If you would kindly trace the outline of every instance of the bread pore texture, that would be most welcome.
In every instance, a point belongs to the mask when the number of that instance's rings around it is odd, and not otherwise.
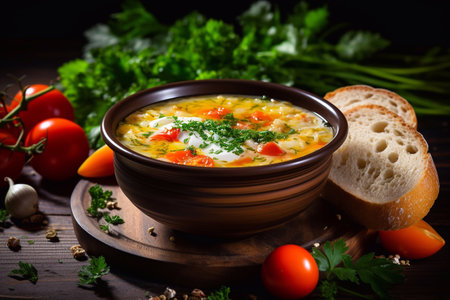
[[[334,153],[332,166],[327,185],[323,192],[323,197],[354,219],[358,223],[372,229],[381,230],[390,230],[403,228],[411,225],[423,218],[428,213],[439,193],[439,181],[436,169],[431,156],[428,152],[428,146],[422,135],[413,128],[405,123],[403,119],[396,114],[380,106],[374,105],[363,105],[349,109],[345,113],[349,126],[348,137],[342,146]]]
[[[349,110],[357,106],[366,105],[376,105],[381,106],[398,115],[410,126],[417,129],[417,118],[414,110],[411,104],[404,98],[394,92],[385,89],[375,88],[365,85],[354,85],[350,86],[342,87],[328,93],[323,98],[332,103],[344,113]]]

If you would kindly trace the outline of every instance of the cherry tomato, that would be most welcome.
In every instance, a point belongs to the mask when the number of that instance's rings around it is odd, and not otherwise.
[[[315,288],[319,279],[319,272],[317,264],[311,254],[306,250],[298,245],[288,244],[276,248],[265,260],[262,265],[261,275],[262,281],[266,289],[273,295],[281,299],[296,299],[304,297],[311,293]]]
[[[229,113],[232,112],[228,109],[223,107],[220,107],[210,110],[204,112],[203,115],[205,115],[207,117],[214,119],[221,119]]]
[[[18,126],[14,126],[18,124],[16,121],[12,121],[14,122],[9,122],[4,124],[1,128],[0,130],[5,130],[7,131],[15,137],[18,137],[20,133],[20,127]],[[1,103],[0,103],[0,119],[4,118],[10,111],[10,109],[7,105],[6,107]]]
[[[165,140],[170,142],[177,141],[178,136],[180,132],[180,129],[178,128],[174,128],[170,129],[166,129],[161,132],[150,137],[151,140]]]
[[[31,130],[27,136],[25,144],[28,146],[35,143],[44,137],[48,137],[43,153],[34,155],[30,163],[37,173],[39,173],[42,177],[53,180],[63,180],[68,179],[76,175],[79,167],[89,155],[89,145],[88,140],[82,128],[78,125],[70,120],[59,118],[50,118],[39,123]]]
[[[392,254],[399,254],[402,258],[417,259],[428,257],[434,254],[444,246],[445,241],[426,221],[422,220],[413,225],[404,229],[388,231],[380,231],[379,234],[380,240],[384,248]]]
[[[91,154],[82,164],[78,169],[78,174],[84,177],[93,178],[111,176],[114,174],[113,151],[108,145],[104,145]]]
[[[25,152],[12,151],[4,148],[0,148],[0,186],[8,184],[3,180],[7,176],[14,180],[20,176],[22,170],[25,163]],[[7,145],[14,145],[18,138],[6,130],[0,128],[0,143]]]
[[[75,121],[74,110],[68,99],[58,90],[55,89],[35,99],[28,103],[27,109],[20,112],[19,116],[22,120],[24,124],[25,135],[38,123],[46,119],[55,117],[67,119],[73,121]],[[26,91],[26,95],[30,96],[47,88],[47,85],[40,84],[36,84],[30,86]],[[18,105],[23,98],[22,91],[19,91],[15,96],[10,106],[11,109]]]
[[[284,153],[284,151],[274,142],[268,142],[268,143],[261,145],[257,147],[257,152],[264,155],[277,156],[283,155]]]

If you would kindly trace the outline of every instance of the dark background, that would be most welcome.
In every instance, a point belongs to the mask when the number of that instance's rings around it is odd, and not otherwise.
[[[66,1],[46,0],[42,1],[30,0],[8,0],[1,3],[0,12],[0,78],[12,70],[25,70],[31,65],[51,68],[55,69],[64,62],[81,56],[81,51],[85,41],[83,32],[98,23],[106,23],[110,15],[121,10],[121,0],[92,0]],[[348,24],[347,29],[363,29],[377,32],[392,42],[391,47],[405,52],[427,49],[433,46],[450,46],[450,18],[447,14],[450,10],[450,1],[428,0],[411,1],[383,0],[373,1],[351,0],[333,0],[327,1],[309,0],[310,5],[314,7],[325,5],[329,7],[331,23],[344,22]],[[198,11],[210,17],[221,19],[227,22],[235,22],[237,16],[247,9],[253,1],[246,0],[236,1],[162,1],[142,0],[144,4],[155,16],[159,21],[170,25],[177,19],[194,10]],[[287,14],[298,1],[270,1],[278,6],[283,14]],[[0,84],[4,82],[0,79]]]
[[[405,45],[450,45],[449,31],[450,25],[449,17],[450,1],[442,0],[420,0],[416,1],[380,0],[376,1],[346,0],[333,0],[327,1],[309,0],[310,5],[314,7],[325,4],[329,6],[331,20],[337,22],[343,21],[349,23],[356,28],[377,31],[400,46]],[[28,0],[14,0],[12,1],[2,1],[0,22],[3,39],[31,38],[68,39],[81,39],[84,30],[99,22],[106,22],[110,14],[120,11],[121,0],[94,0],[64,1],[46,0],[42,1]],[[250,6],[253,1],[246,0],[236,1],[161,1],[142,0],[146,7],[162,22],[169,24],[193,10],[199,11],[209,16],[231,22],[235,21],[235,16],[240,14]],[[298,1],[289,1],[270,1],[278,6],[283,13],[289,12]]]

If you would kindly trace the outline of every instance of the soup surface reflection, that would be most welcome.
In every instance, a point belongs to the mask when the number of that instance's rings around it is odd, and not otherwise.
[[[129,115],[120,123],[116,131],[117,138],[127,147],[149,157],[173,163],[203,167],[242,167],[268,165],[294,159],[308,154],[326,145],[333,137],[333,131],[327,122],[316,114],[287,102],[259,97],[232,95],[211,95],[207,96],[184,98],[152,104]]]

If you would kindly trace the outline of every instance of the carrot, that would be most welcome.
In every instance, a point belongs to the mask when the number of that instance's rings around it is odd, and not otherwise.
[[[89,156],[81,165],[78,170],[78,175],[89,178],[94,178],[111,176],[114,174],[113,153],[112,149],[108,145],[104,145]]]
[[[251,157],[247,156],[246,157],[240,158],[234,161],[227,164],[229,166],[241,166],[253,162],[253,159]]]
[[[206,116],[206,117],[214,119],[221,119],[229,113],[231,112],[231,111],[224,107],[219,107],[211,110],[208,110],[202,113]]]
[[[279,156],[284,154],[284,151],[274,142],[270,142],[259,146],[257,150],[257,152],[262,154],[265,155],[275,156]]]

